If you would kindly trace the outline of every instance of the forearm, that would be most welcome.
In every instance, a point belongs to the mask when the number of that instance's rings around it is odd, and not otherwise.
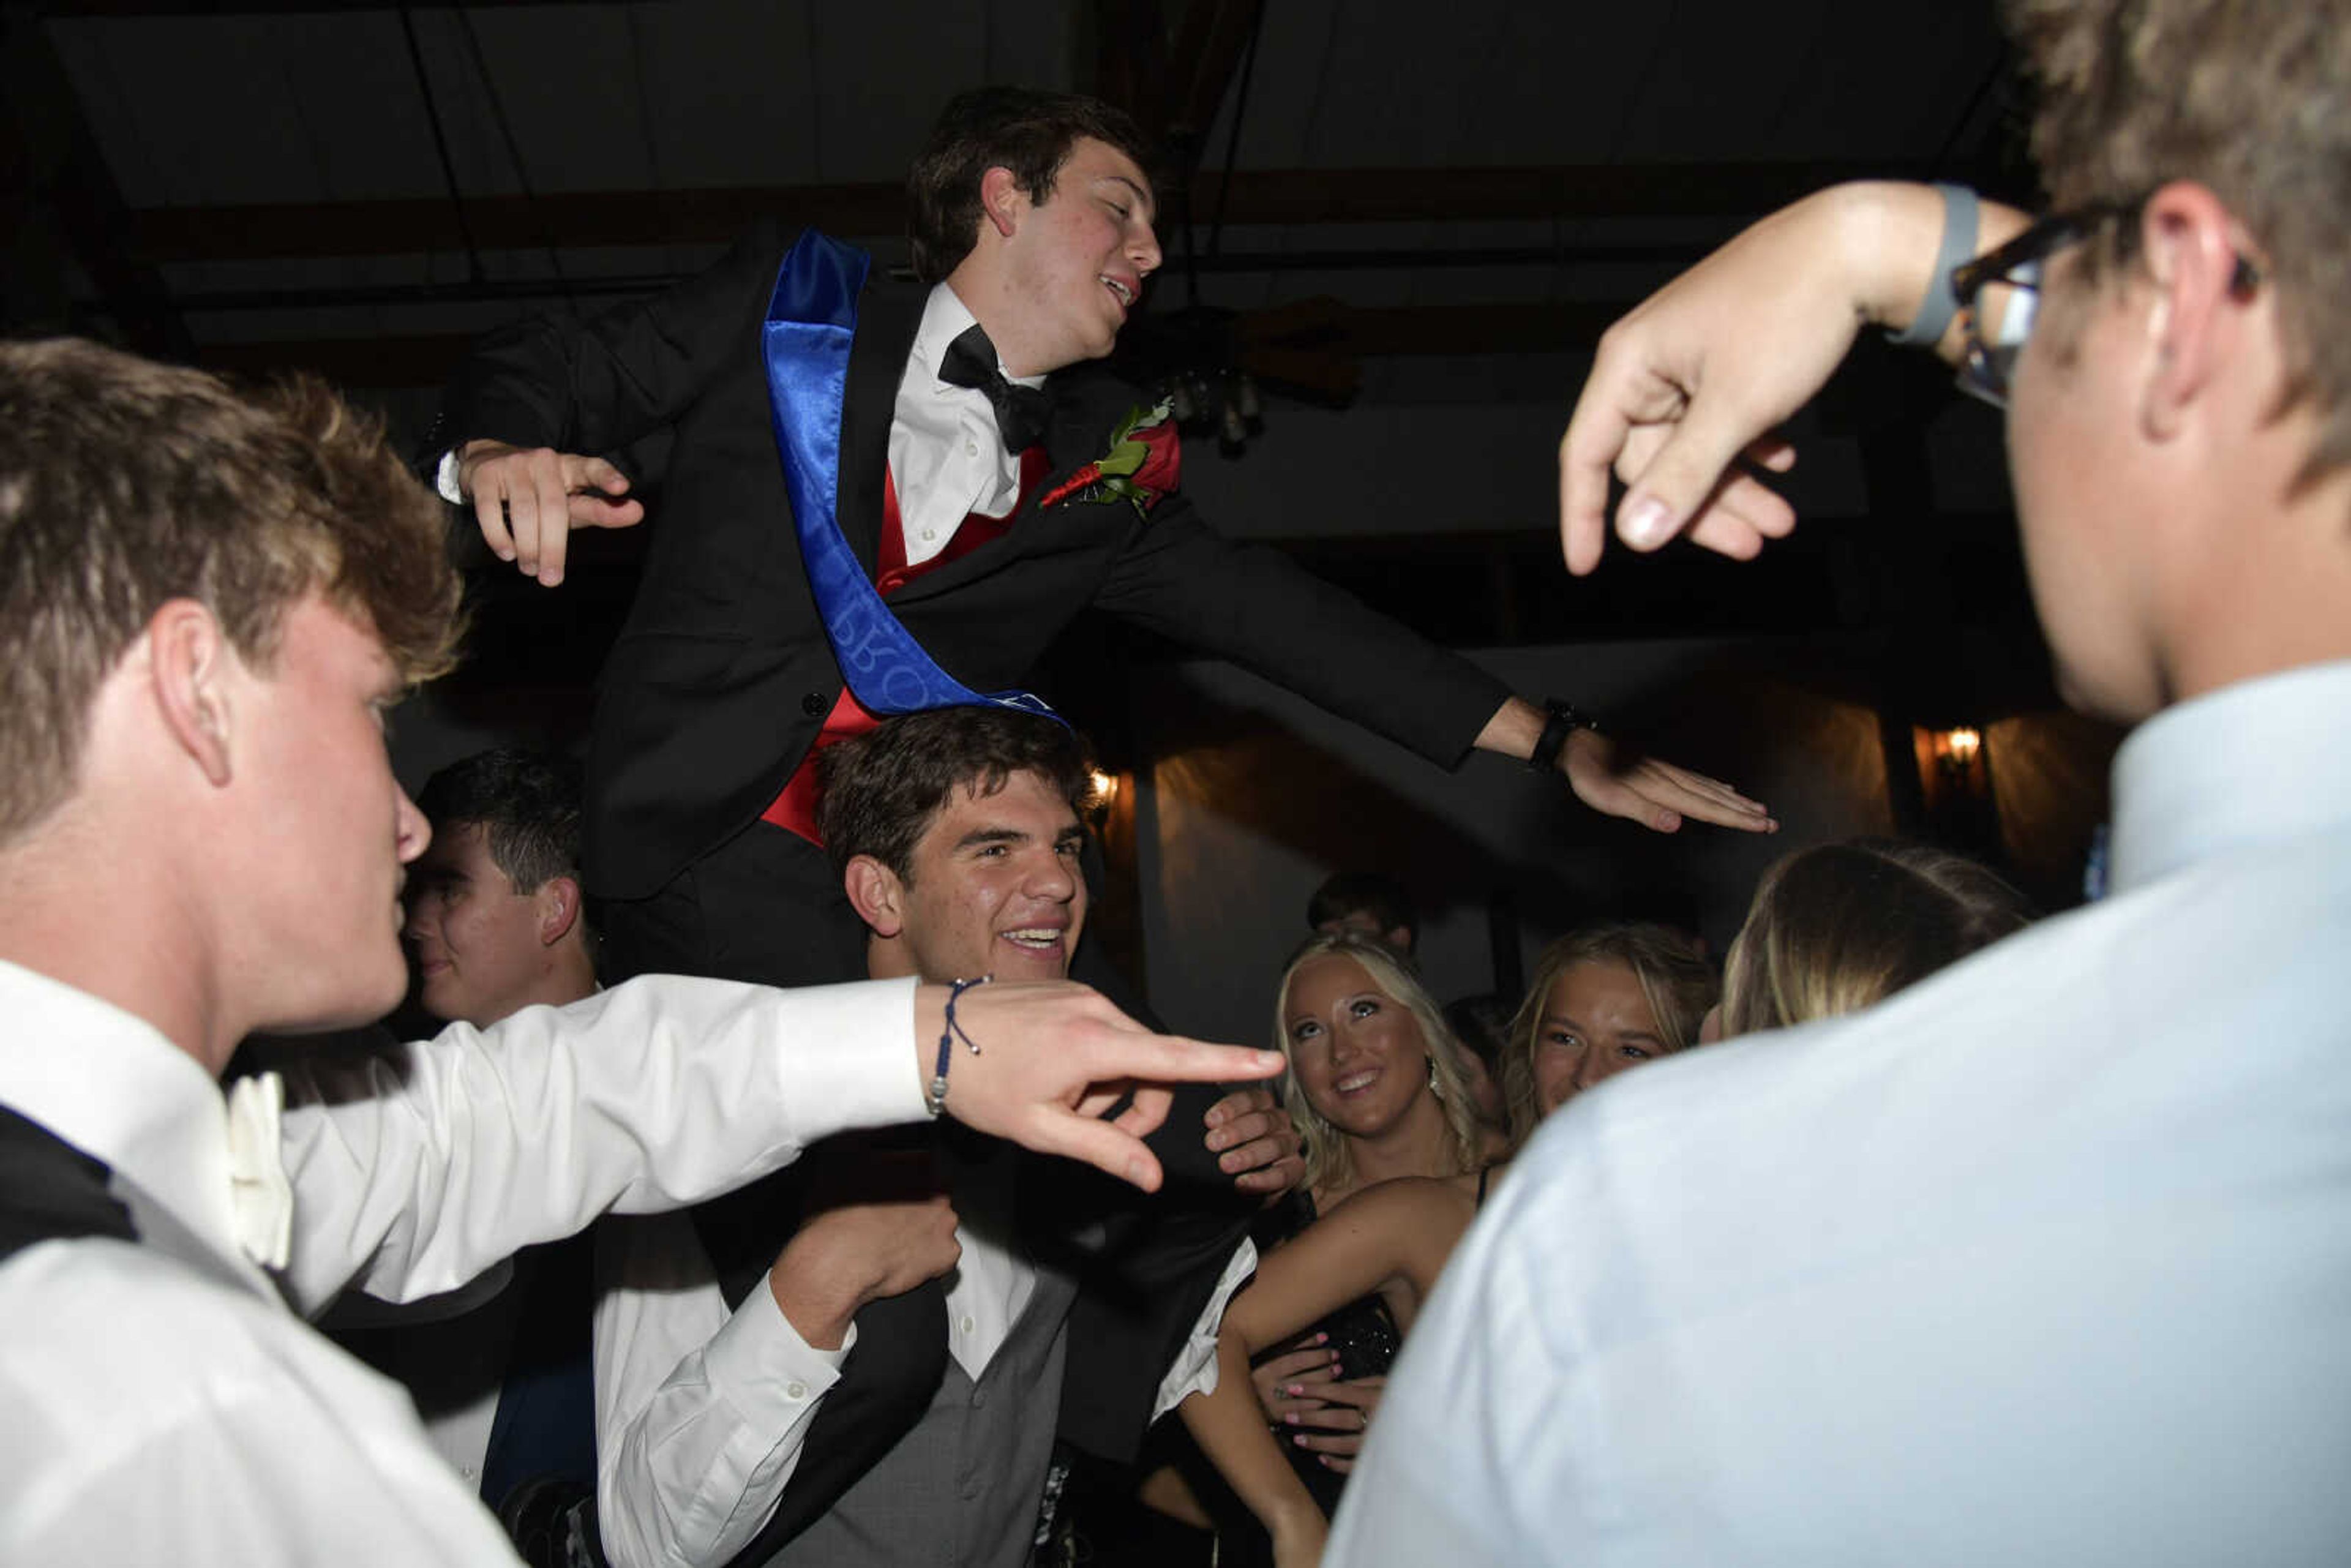
[[[607,1208],[649,1213],[704,1200],[791,1161],[807,1143],[834,1132],[925,1118],[918,1076],[913,1066],[913,988],[904,981],[785,990],[664,976],[620,986],[568,1009],[529,1008],[486,1031],[457,1026],[400,1054],[291,1082],[281,1150],[298,1200],[289,1285],[312,1310],[349,1281],[388,1301],[455,1288],[522,1246],[574,1233]]]
[[[1275,1535],[1310,1522],[1319,1530],[1323,1520],[1314,1499],[1288,1461],[1266,1420],[1249,1380],[1248,1354],[1236,1333],[1220,1334],[1217,1355],[1218,1379],[1214,1390],[1191,1395],[1177,1409],[1196,1445],[1254,1516]]]
[[[799,1341],[767,1291],[756,1289],[731,1315],[687,1217],[667,1215],[608,1220],[598,1234],[600,1295],[595,1322],[600,1521],[606,1554],[618,1568],[724,1563],[737,1552],[771,1517],[798,1464],[809,1431],[853,1338],[828,1352]]]
[[[1441,648],[1265,547],[1236,544],[1217,535],[1179,494],[1160,506],[1096,596],[1097,606],[1202,651],[1231,661],[1446,768],[1458,764],[1471,747],[1480,724],[1510,693],[1506,683],[1451,649]]]

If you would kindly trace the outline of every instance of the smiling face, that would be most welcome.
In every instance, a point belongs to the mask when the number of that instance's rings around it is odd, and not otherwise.
[[[1356,1137],[1374,1136],[1392,1128],[1429,1092],[1428,1050],[1418,1022],[1410,1010],[1383,991],[1362,964],[1345,955],[1327,954],[1306,960],[1290,976],[1282,1011],[1283,1040],[1298,1086],[1319,1114],[1343,1133]]]
[[[1148,182],[1133,158],[1102,141],[1081,136],[1056,174],[1048,200],[1035,201],[1018,188],[1008,169],[992,169],[983,183],[982,243],[949,280],[984,324],[1009,374],[1041,374],[1108,353],[1162,255],[1152,227],[1155,210]]]
[[[1551,986],[1532,1042],[1532,1063],[1538,1109],[1546,1116],[1576,1093],[1645,1061],[1669,1052],[1671,1049],[1637,977],[1628,965],[1612,960],[1593,960],[1570,965]]]
[[[925,829],[912,854],[909,876],[902,881],[868,857],[859,857],[878,877],[887,908],[876,914],[852,886],[852,896],[879,936],[893,939],[903,957],[895,971],[938,982],[990,975],[1008,980],[1062,979],[1081,931],[1088,900],[1080,862],[1084,832],[1068,800],[1041,774],[1021,770],[1008,775],[1002,789],[986,795],[960,786]]]
[[[425,821],[392,777],[382,716],[403,690],[397,672],[375,636],[313,593],[287,611],[270,671],[243,666],[252,743],[237,758],[237,768],[254,791],[253,820],[262,833],[240,887],[245,910],[240,978],[256,1009],[253,1027],[290,1030],[371,1022],[397,1005],[407,983],[399,939],[402,866],[423,852],[431,837]]]

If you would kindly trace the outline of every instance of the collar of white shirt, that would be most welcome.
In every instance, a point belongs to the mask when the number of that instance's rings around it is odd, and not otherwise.
[[[2142,724],[2124,743],[2114,763],[2112,885],[2116,893],[2150,882],[2204,859],[2302,836],[2351,820],[2351,792],[2344,785],[2351,766],[2351,661],[2305,666],[2235,684],[2170,707]]]
[[[1019,459],[1004,449],[993,410],[982,392],[941,382],[936,369],[948,345],[977,320],[951,287],[941,282],[929,294],[895,398],[887,455],[902,521],[904,560],[919,566],[941,553],[967,515],[1001,517],[1010,514],[1019,499]],[[1045,376],[1008,377],[1019,385],[1042,386]]]
[[[0,961],[0,1012],[10,1019],[11,1045],[0,1057],[0,1101],[116,1170],[226,1260],[244,1260],[254,1252],[276,1252],[256,1260],[282,1267],[292,1199],[277,1155],[274,1107],[280,1098],[275,1078],[244,1092],[238,1117],[249,1147],[233,1155],[230,1111],[219,1085],[196,1061],[141,1019],[85,993],[19,966]]]

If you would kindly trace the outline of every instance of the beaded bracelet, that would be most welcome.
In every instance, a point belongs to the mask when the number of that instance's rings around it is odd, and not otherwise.
[[[953,1040],[960,1038],[970,1053],[977,1056],[981,1050],[956,1019],[956,1008],[962,995],[970,988],[988,982],[993,976],[984,975],[974,978],[957,978],[952,981],[944,1009],[944,1024],[935,1064],[935,1071],[925,1089],[925,1102],[928,1113],[935,1118],[943,1113],[946,1101],[948,1071]]]

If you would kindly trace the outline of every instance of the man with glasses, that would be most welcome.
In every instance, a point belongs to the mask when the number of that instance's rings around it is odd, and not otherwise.
[[[2287,1563],[2340,1560],[2351,1537],[2351,1031],[2338,997],[2351,918],[2351,4],[2344,0],[2011,0],[2014,27],[2047,87],[2035,140],[2056,214],[2037,222],[1926,187],[1843,186],[1767,218],[1611,330],[1562,448],[1566,546],[1578,570],[1599,558],[1610,468],[1629,484],[1617,530],[1644,548],[1682,532],[1746,555],[1793,518],[1736,460],[1783,467],[1791,453],[1767,433],[1817,390],[1865,325],[1909,330],[2004,408],[2025,557],[2066,697],[2083,711],[2140,725],[2116,759],[2110,896],[2005,941],[1862,1016],[1684,1056],[1581,1097],[1541,1131],[1464,1247],[1400,1361],[1330,1547],[1333,1563]]]

